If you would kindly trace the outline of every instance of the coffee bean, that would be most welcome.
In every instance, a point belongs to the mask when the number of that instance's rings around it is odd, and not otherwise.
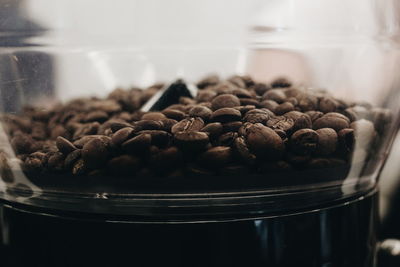
[[[336,151],[338,140],[338,136],[335,130],[330,128],[323,128],[316,130],[316,131],[318,135],[318,143],[316,151],[317,154],[322,155],[329,155]]]
[[[209,90],[201,90],[203,91],[199,91],[196,97],[196,99],[199,103],[204,102],[212,101],[215,96],[216,98],[217,94],[215,91]]]
[[[308,111],[304,113],[309,116],[313,124],[317,119],[318,119],[322,117],[325,114],[319,111]]]
[[[316,110],[318,106],[318,98],[315,96],[307,94],[304,94],[297,97],[298,101],[298,107],[304,112],[309,111]]]
[[[82,159],[78,159],[73,165],[72,170],[72,174],[75,175],[82,175],[89,170],[84,160]]]
[[[246,113],[243,119],[243,121],[253,123],[259,123],[266,124],[268,120],[269,120],[271,116],[267,111],[259,109],[254,109]]]
[[[337,101],[330,97],[324,97],[320,99],[319,104],[319,108],[321,112],[326,113],[331,112],[335,112],[337,108],[338,104]]]
[[[177,146],[183,150],[192,152],[196,152],[205,148],[209,142],[209,138],[207,134],[203,132],[189,131],[190,132],[187,131],[183,132],[177,132],[174,137],[175,142]]]
[[[82,154],[82,150],[80,149],[78,149],[74,151],[67,155],[65,159],[64,164],[65,169],[71,169],[76,162],[80,159]]]
[[[199,89],[203,89],[208,87],[213,86],[219,83],[220,81],[219,77],[216,75],[211,75],[207,77],[206,77],[198,82],[197,85],[197,86]]]
[[[112,135],[111,142],[113,145],[118,146],[122,144],[126,141],[131,138],[134,132],[133,128],[127,127],[119,130],[115,133]]]
[[[113,133],[114,133],[123,128],[129,127],[133,127],[132,126],[131,124],[126,122],[121,121],[119,122],[115,122],[111,123],[110,127]]]
[[[243,124],[241,121],[231,121],[233,122],[228,122],[223,124],[222,127],[223,125],[223,133],[230,132],[237,132]]]
[[[191,105],[195,104],[195,101],[190,97],[181,96],[179,99],[179,103],[182,104],[187,105]]]
[[[254,165],[256,160],[256,156],[250,152],[249,148],[248,148],[244,138],[242,137],[237,137],[234,141],[233,145],[234,151],[240,160],[249,165]]]
[[[294,121],[294,125],[292,130],[294,131],[305,128],[310,128],[312,127],[312,123],[310,117],[304,113],[297,111],[290,111],[292,112],[285,113],[284,116],[290,118]]]
[[[31,134],[32,138],[36,140],[45,140],[47,136],[47,133],[46,128],[44,123],[36,122],[32,124]]]
[[[278,78],[274,80],[271,84],[272,88],[284,88],[289,87],[293,84],[286,78],[285,78],[281,77],[283,78]]]
[[[232,94],[236,95],[239,99],[244,98],[252,98],[253,96],[250,91],[246,90],[247,89],[238,88],[233,90],[232,89]]]
[[[217,110],[212,113],[211,118],[213,121],[222,122],[224,122],[237,121],[241,119],[241,113],[237,109],[231,108],[222,108]]]
[[[217,122],[215,123],[210,123],[203,127],[203,128],[199,131],[208,133],[211,138],[215,138],[219,136],[222,132],[223,131],[223,127],[221,123]]]
[[[104,140],[100,138],[94,138],[84,145],[82,149],[82,158],[87,166],[90,168],[95,168],[103,166],[107,161],[110,155],[109,146],[110,148],[110,143],[108,142],[104,142]]]
[[[66,155],[77,149],[70,141],[60,136],[56,138],[56,145],[59,151],[62,153]]]
[[[87,114],[85,118],[85,121],[88,122],[95,122],[95,121],[99,122],[103,122],[107,120],[108,118],[108,114],[106,112],[98,110],[99,111],[93,111]]]
[[[147,112],[149,113],[145,113],[141,118],[141,120],[154,120],[156,121],[159,120],[168,118],[162,113],[160,112]]]
[[[163,128],[163,124],[159,121],[151,120],[142,120],[135,122],[134,125],[135,132],[143,130],[159,130]]]
[[[121,155],[111,159],[107,164],[107,168],[109,172],[113,175],[122,176],[134,176],[141,166],[142,162],[139,158],[131,155]]]
[[[64,162],[65,156],[63,153],[59,152],[56,152],[52,153],[48,156],[47,165],[50,170],[55,171],[59,171],[57,172],[63,171],[64,167]]]
[[[231,94],[223,94],[214,98],[211,103],[212,104],[212,108],[213,110],[217,110],[222,108],[226,108],[240,106],[240,102],[239,98]]]
[[[151,138],[151,144],[160,147],[164,147],[170,144],[172,137],[170,133],[160,130],[144,130],[146,131],[141,131],[137,133],[140,134],[150,134]]]
[[[284,148],[283,142],[279,135],[277,134],[271,129],[259,123],[256,123],[248,128],[246,134],[246,142],[251,152],[255,154],[258,157],[270,159],[275,159],[280,158],[283,152]]]
[[[281,130],[285,132],[291,131],[293,129],[294,125],[294,120],[290,118],[283,116],[275,116],[268,120],[266,124],[269,127],[275,130]]]
[[[184,112],[180,111],[181,110],[167,108],[161,112],[168,118],[173,119],[179,121],[185,118],[186,116]]]
[[[227,80],[239,88],[246,88],[246,84],[245,83],[242,79],[242,78],[236,75],[231,77]]]
[[[229,94],[231,94],[234,89],[238,88],[237,86],[227,81],[223,81],[225,82],[222,82],[212,88],[218,95]]]
[[[338,132],[338,146],[341,153],[346,156],[346,155],[350,155],[348,154],[353,151],[355,142],[355,137],[354,130],[349,128],[345,128],[347,129],[343,129]]]
[[[44,165],[43,162],[43,158],[41,158],[33,156],[28,156],[25,161],[24,164],[24,170],[29,173],[40,173],[43,169]]]
[[[236,109],[240,112],[241,112],[242,115],[246,114],[247,112],[256,108],[254,105],[248,105],[244,106],[239,106],[234,108]]]
[[[222,146],[231,146],[236,138],[238,137],[238,133],[234,132],[229,132],[222,134],[218,139],[218,144]]]
[[[124,142],[121,146],[123,150],[129,153],[137,154],[142,153],[148,150],[151,144],[152,140],[152,136],[149,134],[142,133],[137,136],[130,139]]]
[[[340,117],[334,116],[327,116],[325,115],[315,121],[313,125],[313,127],[315,130],[323,128],[332,128],[336,131],[340,131],[340,130],[345,128],[349,128],[349,122],[346,120]]]
[[[261,96],[267,92],[267,91],[271,89],[272,88],[268,86],[265,84],[261,83],[257,83],[253,86],[253,90],[257,93],[257,95]]]
[[[275,108],[274,113],[277,115],[282,115],[286,113],[294,110],[294,105],[292,103],[288,102],[285,102],[279,105]]]
[[[313,153],[316,151],[318,144],[318,134],[316,131],[309,129],[303,129],[296,131],[290,138],[290,144],[291,148],[296,154],[303,155],[308,155]]]
[[[262,108],[266,108],[273,112],[275,112],[275,110],[279,105],[278,103],[272,100],[265,100],[261,102],[260,105]]]
[[[344,115],[340,113],[334,112],[328,112],[330,113],[326,113],[324,116],[325,118],[330,117],[337,117],[347,121],[349,123],[350,123],[350,119]]]
[[[217,146],[209,149],[205,152],[200,155],[199,158],[199,162],[202,166],[211,167],[220,167],[227,163],[231,161],[232,157],[232,152],[230,147],[222,146]]]
[[[174,134],[178,133],[176,132],[187,131],[198,131],[203,128],[204,124],[204,122],[201,118],[197,117],[195,118],[190,118],[182,120],[176,124],[171,128],[171,132]]]
[[[92,122],[94,123],[88,123],[83,125],[79,128],[76,131],[73,136],[73,140],[77,140],[85,136],[86,135],[91,135],[96,134],[100,126],[101,125],[97,122]]]
[[[73,142],[73,145],[78,148],[81,148],[87,143],[91,140],[94,139],[98,139],[98,138],[102,140],[106,143],[110,143],[111,142],[111,138],[107,136],[99,135],[89,135],[82,137],[83,138],[77,140]]]
[[[197,106],[192,107],[189,111],[189,116],[194,117],[199,117],[205,121],[208,121],[210,118],[212,114],[212,110],[204,106],[197,105]]]
[[[282,90],[278,89],[273,89],[268,91],[262,96],[262,100],[272,100],[280,104],[281,103],[282,103],[285,101],[286,97],[285,93]]]
[[[257,99],[249,98],[240,98],[240,105],[244,106],[247,105],[253,105],[257,107],[260,107],[260,103]]]
[[[51,139],[55,139],[59,136],[63,136],[61,137],[67,138],[69,137],[69,133],[68,132],[63,125],[56,125],[55,127],[51,129],[50,136]]]
[[[177,121],[173,119],[165,119],[158,121],[161,122],[163,126],[162,126],[161,130],[169,132],[171,132],[172,127],[177,123]]]

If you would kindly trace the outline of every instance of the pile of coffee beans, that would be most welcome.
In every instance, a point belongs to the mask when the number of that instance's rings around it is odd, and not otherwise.
[[[209,76],[197,83],[198,93],[193,97],[183,96],[163,110],[140,111],[140,109],[163,85],[155,85],[145,90],[135,89],[128,90],[116,89],[106,98],[75,99],[68,103],[44,110],[36,107],[25,108],[21,115],[6,114],[1,117],[13,148],[26,174],[62,173],[78,176],[137,177],[179,177],[221,175],[240,175],[246,180],[246,175],[291,172],[295,173],[300,170],[334,168],[349,166],[356,146],[369,154],[378,147],[391,121],[391,115],[388,110],[373,107],[367,103],[355,103],[335,98],[325,90],[298,87],[282,77],[269,84],[258,83],[250,77],[237,75],[223,81],[217,76]],[[7,157],[0,151],[1,178],[7,171]]]

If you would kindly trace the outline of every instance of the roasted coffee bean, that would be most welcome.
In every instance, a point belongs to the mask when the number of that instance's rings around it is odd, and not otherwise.
[[[217,85],[220,81],[219,77],[216,75],[210,75],[201,80],[197,83],[197,87],[200,89],[203,89],[212,86]]]
[[[340,113],[334,112],[328,112],[330,113],[326,113],[324,116],[325,118],[330,117],[335,117],[340,118],[347,121],[349,123],[350,123],[350,119],[344,115]]]
[[[203,132],[189,131],[190,132],[187,131],[183,132],[179,132],[175,134],[174,139],[177,146],[183,150],[193,152],[191,151],[196,152],[205,148],[209,142],[209,138],[207,134]]]
[[[85,118],[85,121],[88,122],[95,122],[95,121],[99,122],[103,122],[107,120],[108,118],[108,114],[106,112],[102,111],[98,110],[100,111],[93,111],[87,114]]]
[[[292,169],[292,167],[288,162],[284,161],[280,160],[282,161],[275,161],[262,163],[258,170],[262,173],[266,173],[267,174],[272,172],[273,173],[285,172],[293,170]]]
[[[172,138],[171,134],[165,131],[159,130],[144,130],[146,131],[141,131],[137,133],[140,134],[150,134],[151,136],[151,144],[160,147],[164,147],[170,144]]]
[[[108,142],[104,142],[104,140],[100,138],[94,138],[84,145],[82,149],[82,158],[87,166],[90,168],[95,168],[103,166],[107,161],[110,155],[110,143]]]
[[[168,118],[173,119],[179,121],[185,118],[186,116],[186,114],[180,110],[167,108],[161,112]]]
[[[96,134],[100,126],[101,125],[97,122],[92,122],[94,123],[88,123],[83,125],[75,131],[74,135],[73,136],[73,140],[77,140],[85,136],[86,135],[91,135]]]
[[[198,131],[203,128],[204,124],[204,122],[201,118],[197,117],[193,118],[190,118],[182,120],[176,124],[171,128],[171,132],[174,134],[178,132],[185,131]]]
[[[294,125],[294,120],[285,116],[275,116],[268,120],[266,124],[269,127],[275,130],[281,130],[285,132],[291,131],[293,129]]]
[[[195,101],[190,97],[181,96],[179,99],[179,103],[181,104],[188,105],[194,105],[195,103]]]
[[[143,130],[159,130],[163,128],[163,124],[159,121],[151,120],[142,120],[135,122],[134,125],[135,132]]]
[[[209,149],[205,152],[200,155],[199,158],[198,162],[203,166],[212,167],[220,167],[227,163],[231,161],[232,157],[232,152],[230,147],[222,146],[217,146]]]
[[[260,96],[264,95],[267,91],[271,89],[272,88],[268,86],[265,84],[261,83],[257,83],[253,86],[253,90],[257,93],[256,94]]]
[[[71,169],[76,162],[80,159],[82,154],[82,150],[80,149],[78,149],[74,151],[67,155],[65,159],[64,164],[65,169]]]
[[[347,129],[343,129],[338,132],[338,145],[341,151],[341,152],[346,154],[350,152],[354,149],[355,139],[355,137],[354,130],[350,128],[345,128]]]
[[[272,100],[278,103],[279,104],[284,102],[286,98],[286,96],[284,92],[282,90],[278,89],[273,89],[268,91],[262,96],[262,100]]]
[[[247,112],[256,108],[254,105],[248,105],[244,106],[239,106],[234,108],[241,112],[242,115],[246,114]]]
[[[329,155],[335,152],[337,147],[338,140],[338,136],[335,130],[330,128],[323,128],[316,130],[316,131],[318,135],[318,143],[316,151],[317,154],[322,155]]]
[[[231,94],[234,89],[238,88],[237,86],[227,81],[223,81],[225,82],[222,82],[212,88],[218,95],[227,94]]]
[[[282,115],[288,112],[293,111],[295,107],[294,106],[292,103],[288,102],[285,102],[279,105],[274,109],[274,113],[277,115]]]
[[[272,88],[284,88],[289,87],[293,84],[286,78],[282,77],[280,78],[278,78],[274,80],[271,84]]]
[[[319,100],[319,110],[324,113],[333,112],[335,112],[338,106],[338,105],[337,101],[330,97],[324,97]]]
[[[280,129],[274,129],[274,130],[281,138],[284,142],[285,144],[288,140],[288,136],[285,131],[284,131]]]
[[[283,142],[280,136],[271,129],[259,123],[256,123],[248,128],[246,134],[246,142],[251,152],[255,154],[258,157],[270,159],[275,159],[280,158],[283,152],[284,148]]]
[[[110,174],[120,176],[134,176],[135,174],[140,168],[142,164],[141,160],[137,157],[130,155],[121,155],[111,159],[107,164],[107,168]]]
[[[371,146],[374,139],[376,135],[376,131],[375,130],[374,125],[371,121],[363,119],[352,122],[350,125],[350,129],[351,127],[354,131],[355,138],[356,140],[356,144],[361,147]]]
[[[131,138],[134,133],[134,131],[132,128],[128,127],[127,127],[119,130],[115,133],[112,135],[111,142],[113,145],[118,146],[122,144],[126,141]]]
[[[31,133],[32,138],[36,140],[45,140],[47,136],[47,131],[44,123],[35,122],[32,126]]]
[[[87,143],[91,140],[93,139],[97,139],[99,138],[103,140],[103,142],[108,143],[109,143],[111,142],[111,138],[107,136],[101,135],[89,135],[82,137],[83,138],[77,140],[73,142],[73,145],[78,148],[81,148]]]
[[[132,126],[131,124],[126,122],[121,121],[119,122],[113,122],[110,126],[111,129],[113,133],[114,133],[123,128],[129,127],[133,127]]]
[[[28,156],[25,160],[23,169],[27,172],[32,173],[38,173],[42,171],[44,166],[43,159],[44,158],[40,158],[33,156]]]
[[[216,98],[217,94],[215,91],[209,90],[201,90],[203,91],[199,91],[196,97],[196,99],[199,103],[212,101],[215,96]]]
[[[237,132],[243,124],[241,121],[231,121],[233,122],[228,122],[223,124],[222,127],[223,125],[223,131],[224,133],[229,132]]]
[[[64,167],[64,162],[65,156],[63,153],[59,152],[54,152],[49,155],[47,161],[47,166],[50,170],[55,171],[63,171]]]
[[[60,136],[56,138],[56,145],[59,151],[62,153],[66,155],[77,149],[70,141]]]
[[[162,113],[160,112],[147,112],[149,113],[145,113],[141,118],[141,120],[154,120],[156,121],[159,120],[168,118]]]
[[[222,132],[223,131],[223,127],[221,123],[217,122],[215,123],[210,123],[203,127],[203,128],[199,131],[208,133],[211,138],[215,138],[219,136]]]
[[[11,144],[16,153],[21,154],[25,154],[30,153],[34,150],[32,149],[34,141],[33,140],[30,136],[23,134],[17,134],[19,135],[14,135],[14,136],[11,140]]]
[[[349,128],[349,122],[346,120],[340,117],[336,116],[327,116],[325,115],[315,121],[313,125],[313,127],[315,130],[323,128],[331,128],[335,130],[336,131],[340,131],[340,130],[345,128]]]
[[[257,107],[260,107],[260,103],[257,99],[249,98],[240,98],[240,105],[244,106],[247,105],[253,105]]]
[[[236,138],[238,137],[238,133],[234,132],[229,132],[222,134],[218,139],[218,144],[222,146],[231,146]]]
[[[198,105],[197,105],[193,107],[189,110],[189,116],[194,117],[199,117],[205,121],[208,121],[210,118],[212,114],[212,110],[204,106]]]
[[[318,98],[315,96],[307,94],[303,94],[299,96],[297,96],[298,102],[298,107],[304,112],[309,111],[316,110],[318,106]]]
[[[14,175],[11,168],[8,157],[7,156],[4,152],[0,152],[0,178],[6,183],[11,183],[15,181]]]
[[[231,77],[226,80],[233,84],[239,88],[246,88],[246,85],[242,78],[236,75]]]
[[[290,146],[293,152],[300,155],[306,155],[314,153],[316,151],[318,144],[318,133],[315,131],[311,129],[302,129],[293,133],[293,134],[290,138]]]
[[[61,136],[65,138],[67,138],[69,137],[69,133],[68,132],[63,125],[56,125],[55,127],[50,130],[50,137],[51,139],[55,139],[59,136]]]
[[[169,132],[171,132],[172,127],[177,123],[177,121],[173,119],[165,119],[158,121],[161,122],[163,126],[162,126],[161,130]]]
[[[290,98],[287,98],[286,102],[288,102],[292,104],[294,106],[293,109],[294,111],[295,106],[299,105],[298,104],[298,102],[297,98],[293,97],[288,97]]]
[[[78,159],[73,165],[72,170],[72,174],[77,175],[82,175],[89,170],[84,160],[82,159]]]
[[[114,100],[101,100],[97,101],[94,101],[90,103],[91,109],[94,110],[99,111],[97,110],[103,111],[110,114],[113,113],[115,113],[121,111],[121,106]]]
[[[239,98],[234,95],[230,94],[223,94],[214,98],[211,103],[212,104],[212,108],[213,110],[217,110],[223,108],[230,108],[242,105],[241,104]]]
[[[305,128],[310,128],[312,127],[312,123],[310,117],[304,113],[297,111],[290,111],[292,112],[285,113],[284,116],[290,118],[294,121],[294,125],[292,129],[292,131],[294,131]]]
[[[325,114],[319,111],[308,111],[304,113],[309,116],[313,124],[317,119],[318,119],[322,117]]]
[[[213,112],[211,116],[211,120],[218,122],[225,122],[236,121],[241,120],[241,113],[237,109],[231,108],[222,108]]]
[[[233,145],[234,151],[239,159],[245,163],[249,165],[254,165],[256,161],[256,156],[250,152],[249,148],[248,148],[244,138],[242,137],[237,137],[234,141]]]
[[[271,116],[267,111],[259,109],[254,109],[246,113],[243,119],[244,122],[256,123],[260,123],[265,124],[267,123]]]
[[[150,134],[142,133],[137,136],[130,139],[124,142],[121,146],[123,150],[129,153],[138,154],[142,153],[148,150],[152,142],[152,137]]]
[[[253,96],[250,91],[246,90],[247,89],[238,88],[233,90],[232,89],[232,94],[236,95],[239,99],[244,98],[252,98]]]

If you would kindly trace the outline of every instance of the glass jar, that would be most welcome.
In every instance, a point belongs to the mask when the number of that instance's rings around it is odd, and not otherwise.
[[[0,181],[2,249],[10,265],[23,266],[119,265],[136,264],[143,266],[291,266],[375,266],[377,243],[377,181],[399,125],[399,80],[396,76],[399,65],[397,3],[393,1],[245,1],[204,1],[193,3],[182,1],[125,1],[120,5],[109,3],[37,0],[35,4],[11,1],[0,5],[0,10],[11,23],[1,30],[0,83],[1,122],[0,127]]]

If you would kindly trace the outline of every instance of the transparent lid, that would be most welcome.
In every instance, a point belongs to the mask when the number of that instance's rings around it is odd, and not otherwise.
[[[135,216],[152,220],[199,220],[259,217],[301,211],[329,205],[366,194],[376,188],[377,180],[399,125],[399,53],[397,41],[397,20],[390,0],[377,7],[375,1],[359,1],[355,4],[341,6],[345,1],[322,3],[318,1],[231,1],[223,4],[205,1],[188,4],[183,1],[126,1],[120,6],[104,4],[95,7],[78,2],[41,0],[32,5],[20,1],[10,5],[0,4],[0,12],[15,21],[25,21],[1,29],[0,72],[0,197],[7,201],[42,208],[103,214]],[[333,10],[346,12],[363,10],[359,16],[336,21]],[[317,3],[320,10],[315,18],[308,15]],[[48,13],[50,7],[57,11]]]

